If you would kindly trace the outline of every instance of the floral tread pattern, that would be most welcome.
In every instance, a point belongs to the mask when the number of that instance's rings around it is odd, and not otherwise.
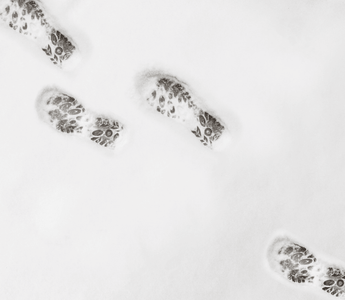
[[[153,107],[156,111],[165,116],[176,120],[182,123],[187,124],[191,131],[199,140],[202,144],[211,148],[212,148],[214,142],[220,138],[224,132],[225,128],[221,121],[204,110],[199,107],[195,98],[187,86],[174,77],[168,76],[157,76],[154,81],[154,85],[150,89],[146,99],[149,105]]]
[[[345,275],[345,270],[337,267],[332,266],[328,266],[326,272],[320,277],[321,279],[322,290],[326,291],[328,293],[337,297],[345,298],[345,289],[344,285]]]
[[[28,37],[37,42],[45,53],[54,64],[61,67],[65,61],[69,59],[76,50],[76,48],[70,40],[58,30],[51,25],[44,9],[39,1],[15,0],[7,0],[0,11],[0,19],[7,24],[11,28],[19,33]]]
[[[284,273],[287,278],[293,282],[300,283],[313,283],[315,278],[313,271],[316,266],[316,258],[304,247],[298,244],[294,243],[290,243],[281,248],[278,253],[282,258],[280,262],[282,272]]]
[[[344,285],[345,275],[345,269],[338,266],[335,266],[319,258],[317,258],[305,247],[298,243],[296,243],[289,238],[285,237],[284,239],[277,239],[278,242],[273,242],[269,255],[272,269],[278,270],[282,277],[294,283],[302,285],[309,285],[314,286],[318,289],[336,297],[345,298],[345,289]]]
[[[104,147],[114,148],[117,141],[123,133],[124,126],[119,122],[107,117],[99,116],[95,116],[87,111],[76,99],[68,95],[58,91],[50,91],[42,96],[39,107],[39,109],[44,115],[44,119],[50,123],[52,127],[63,133],[70,134],[78,134],[86,137],[92,141]]]

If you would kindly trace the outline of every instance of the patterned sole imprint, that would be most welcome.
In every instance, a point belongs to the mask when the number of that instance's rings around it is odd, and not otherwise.
[[[199,101],[186,84],[183,83],[176,78],[168,75],[158,74],[146,74],[138,84],[138,88],[141,95],[158,113],[184,124],[199,139],[202,144],[211,148],[222,148],[229,140],[229,134],[223,123],[219,119],[200,107]]]
[[[331,265],[326,262],[316,258],[307,248],[285,236],[280,236],[273,241],[269,248],[268,255],[269,264],[272,270],[279,274],[284,278],[290,281],[298,284],[315,286],[317,289],[325,291],[337,297],[345,298],[345,290],[344,286],[345,270]]]
[[[55,65],[65,69],[71,69],[80,61],[80,55],[72,41],[64,35],[56,28],[53,27],[51,20],[48,16],[39,0],[32,1],[24,0],[0,0],[0,20],[19,33],[35,41]]]
[[[42,118],[54,128],[63,133],[74,135],[80,135],[86,137],[92,141],[104,147],[113,148],[118,145],[124,134],[124,126],[119,122],[107,117],[97,116],[89,112],[74,98],[55,89],[50,89],[43,92],[39,98],[37,109]]]
[[[344,285],[345,275],[345,270],[337,267],[335,266],[330,266],[330,265],[325,268],[325,271],[321,274],[320,279],[322,290],[326,291],[328,293],[337,297],[345,298],[345,289]]]

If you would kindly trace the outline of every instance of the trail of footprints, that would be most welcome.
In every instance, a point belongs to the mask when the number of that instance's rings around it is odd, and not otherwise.
[[[187,85],[181,82],[174,77],[167,75],[158,75],[149,77],[145,83],[150,91],[149,95],[143,95],[151,106],[154,106],[157,111],[163,115],[185,124],[189,129],[199,140],[202,144],[211,148],[216,148],[213,146],[225,144],[217,142],[222,136],[222,141],[228,140],[224,124],[212,114],[201,108],[198,100],[191,92]],[[40,1],[16,0],[0,0],[0,20],[14,30],[19,33],[35,41],[55,65],[65,68],[73,66],[80,60],[79,53],[72,41],[52,25],[52,20],[48,17]],[[81,103],[78,108],[74,102],[68,102],[64,103],[65,99],[60,92],[61,105],[54,110],[50,111],[51,121],[55,126],[59,130],[66,133],[82,133],[84,126],[80,125],[85,118]],[[95,126],[100,128],[93,131],[92,140],[107,147],[113,145],[117,135],[112,133],[112,130],[117,130],[118,125],[115,121],[105,118],[99,118],[94,121]],[[73,106],[74,108],[67,111],[64,107]],[[53,102],[57,106],[57,99]]]
[[[42,5],[39,1],[15,0],[2,0],[0,3],[0,20],[15,31],[35,41],[35,42],[44,52],[54,64],[60,67],[74,67],[80,58],[77,50],[71,39],[67,37],[59,30],[53,26],[51,21]],[[73,54],[74,60],[70,59]]]
[[[140,87],[141,96],[160,114],[185,125],[203,145],[213,149],[220,139],[228,141],[228,132],[223,122],[218,118],[201,107],[200,102],[187,85],[170,75],[154,74],[145,77],[142,81]],[[270,245],[267,258],[271,269],[286,280],[296,284],[311,286],[336,297],[345,298],[345,269],[318,258],[305,247],[286,236],[278,236]],[[45,90],[39,99],[37,109],[42,118],[56,130],[69,135],[78,135],[94,142],[103,147],[114,148],[123,137],[125,127],[120,122],[108,117],[97,116],[87,111],[85,107],[74,98],[56,89]],[[63,68],[73,55],[79,57],[78,51],[72,41],[52,25],[40,1],[14,0],[1,0],[0,5],[0,19],[12,29],[36,42],[55,65]]]
[[[204,145],[214,150],[215,144],[221,148],[228,140],[227,131],[221,121],[204,110],[200,108],[198,101],[192,94],[185,85],[180,82],[175,78],[167,75],[155,77],[150,77],[149,80],[144,82],[145,91],[141,94],[145,98],[147,91],[150,91],[147,102],[163,115],[184,124],[199,140]],[[44,93],[41,97],[39,102],[38,109],[43,118],[47,122],[52,124],[54,128],[64,133],[71,133],[89,136],[91,140],[105,147],[114,148],[116,139],[123,135],[123,125],[117,121],[104,117],[94,117],[92,113],[87,113],[82,104],[72,97],[67,95],[56,89],[52,89]],[[215,143],[222,137],[222,143],[217,144]]]
[[[288,281],[301,285],[312,286],[319,290],[327,293],[336,297],[345,298],[345,268],[330,263],[325,260],[318,258],[305,247],[286,236],[277,236],[271,244],[268,251],[268,261],[272,270]]]
[[[110,118],[101,116],[97,116],[87,111],[81,103],[80,103],[74,98],[56,89],[47,89],[40,97],[38,100],[38,111],[42,118],[55,129],[63,133],[82,136],[104,147],[115,148],[121,138],[123,137],[124,127],[120,122]]]

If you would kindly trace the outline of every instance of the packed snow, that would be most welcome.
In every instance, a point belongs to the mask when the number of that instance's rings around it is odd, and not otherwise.
[[[0,27],[0,65],[2,108],[0,112],[0,127],[3,133],[0,151],[0,299],[117,300],[225,300],[229,299],[300,300],[332,299],[327,293],[315,294],[308,288],[277,280],[267,265],[267,246],[277,231],[285,230],[322,255],[345,262],[344,218],[345,142],[345,5],[344,1],[200,0],[97,1],[85,0],[44,0],[43,4],[62,32],[73,39],[80,52],[81,60],[74,70],[66,71],[54,66],[35,43],[5,26]],[[222,151],[214,151],[204,146],[182,126],[150,110],[135,90],[135,80],[141,72],[154,69],[175,76],[193,88],[203,102],[226,124],[231,136],[230,146]],[[72,95],[93,113],[117,117],[128,129],[127,143],[118,151],[108,150],[86,140],[60,134],[42,122],[36,111],[37,98],[46,86],[57,86]]]

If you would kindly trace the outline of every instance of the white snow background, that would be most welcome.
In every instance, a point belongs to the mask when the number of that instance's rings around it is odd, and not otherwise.
[[[0,299],[51,300],[150,300],[229,299],[298,300],[333,299],[329,295],[277,280],[265,266],[265,249],[273,234],[281,228],[297,236],[300,242],[321,254],[345,262],[345,185],[345,2],[338,0],[235,0],[125,0],[119,1],[45,0],[44,5],[63,31],[75,40],[83,56],[80,66],[72,72],[64,72],[53,65],[36,45],[10,29],[1,28],[0,41],[1,108],[0,115]],[[135,78],[141,72],[152,68],[161,70],[187,83],[228,126],[234,139],[227,151],[215,152],[205,147],[184,127],[141,106],[135,91]],[[113,153],[85,140],[60,134],[39,119],[35,106],[37,96],[47,85],[55,85],[75,97],[89,110],[119,118],[129,129],[128,143],[120,150]]]

